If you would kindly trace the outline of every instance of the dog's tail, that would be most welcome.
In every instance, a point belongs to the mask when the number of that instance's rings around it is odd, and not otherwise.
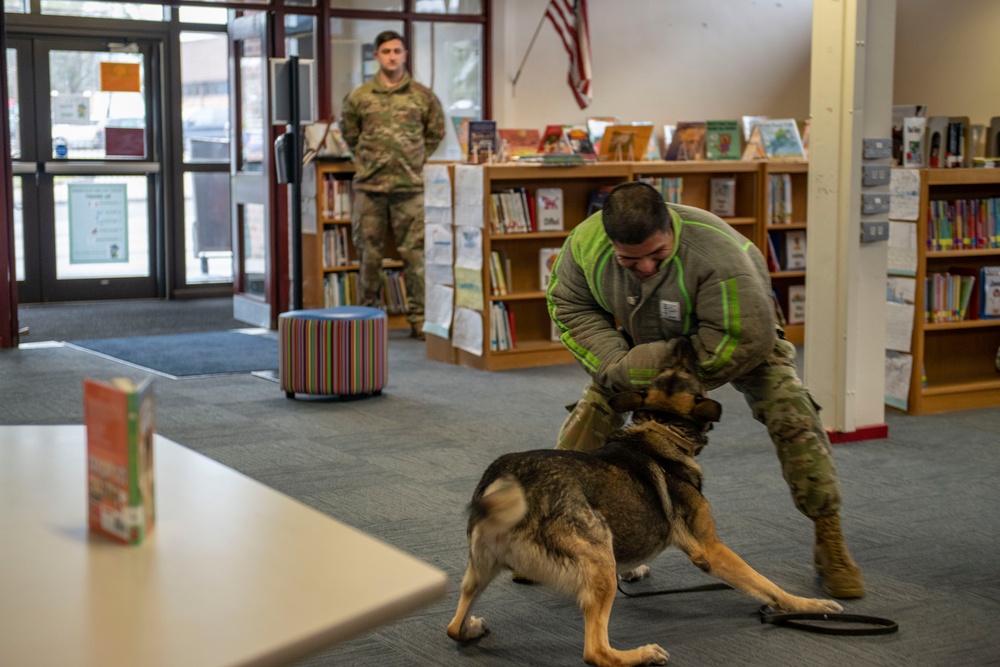
[[[470,527],[474,525],[490,534],[497,535],[506,533],[523,519],[527,512],[527,502],[523,489],[514,477],[506,474],[493,482],[484,490],[483,495],[470,503]]]

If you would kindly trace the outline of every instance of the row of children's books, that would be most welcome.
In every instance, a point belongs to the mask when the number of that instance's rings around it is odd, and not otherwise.
[[[336,219],[351,219],[351,181],[335,178],[335,174],[327,173],[323,175],[323,183],[320,208],[323,217]]]
[[[792,203],[793,189],[791,175],[784,172],[784,174],[772,174],[768,176],[767,198],[766,205],[766,224],[776,225],[781,224],[791,224],[793,220],[793,207]]]
[[[931,323],[1000,318],[1000,266],[986,266],[982,267],[953,267],[944,273],[931,273],[927,275],[925,283],[925,321]]]
[[[512,293],[510,288],[511,280],[511,262],[505,250],[490,250],[490,273],[491,291],[494,296],[505,296]],[[538,289],[545,292],[549,285],[549,281],[553,271],[555,263],[561,248],[556,247],[539,248],[539,274]]]
[[[323,285],[324,308],[348,305],[358,305],[361,301],[361,286],[358,273],[354,272],[340,272],[327,274],[324,278]],[[382,276],[383,285],[380,291],[381,308],[390,314],[403,314],[407,312],[407,296],[404,276],[401,270],[388,269],[383,271]]]
[[[929,251],[948,250],[1000,248],[1000,198],[946,201],[948,200],[929,200],[927,222],[928,228],[927,243]]]
[[[572,158],[582,162],[599,160],[614,161],[668,160],[675,161],[700,160],[734,160],[805,159],[808,142],[808,120],[801,127],[795,119],[772,119],[762,116],[746,116],[742,119],[681,122],[663,127],[662,150],[651,122],[622,123],[615,117],[588,118],[586,125],[559,124],[548,125],[541,133],[536,129],[498,128],[495,121],[456,117],[451,118],[464,155],[468,162],[480,164],[515,161],[549,164]]]
[[[516,343],[515,334],[514,314],[501,300],[490,303],[491,312],[490,323],[490,351],[501,351],[513,349]]]
[[[322,254],[324,267],[347,266],[357,262],[350,255],[351,246],[350,242],[351,230],[347,225],[340,225],[334,228],[324,229],[322,236]]]
[[[1000,164],[1000,116],[991,118],[988,125],[971,123],[968,116],[928,116],[926,105],[894,105],[893,110],[892,137],[893,141],[893,157],[896,165],[911,168],[947,168],[996,167]]]
[[[489,217],[490,231],[494,234],[505,234],[563,230],[563,192],[561,188],[537,188],[533,193],[521,187],[491,193],[490,198]]]

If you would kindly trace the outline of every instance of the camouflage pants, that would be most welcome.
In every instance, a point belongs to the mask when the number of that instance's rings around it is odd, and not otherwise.
[[[797,374],[795,346],[780,338],[768,359],[732,384],[745,397],[755,419],[765,425],[773,442],[795,505],[806,516],[813,519],[837,513],[840,507],[840,491],[828,437],[819,418],[818,409]],[[571,412],[559,431],[557,448],[584,451],[601,446],[610,432],[622,425],[622,418],[611,409],[607,401],[610,392],[592,382],[575,406],[568,406]]]
[[[407,309],[407,318],[411,325],[421,328],[424,318],[424,201],[422,192],[392,193],[369,192],[356,190],[354,194],[352,214],[352,233],[360,264],[359,278],[361,285],[361,305],[376,307],[381,307],[379,293],[382,288],[382,265],[389,228],[391,229],[398,253],[402,261],[408,302]]]

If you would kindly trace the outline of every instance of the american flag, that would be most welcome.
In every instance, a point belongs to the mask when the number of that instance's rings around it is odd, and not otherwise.
[[[586,108],[591,102],[591,57],[586,0],[550,0],[545,16],[550,20],[561,39],[570,59],[568,82],[581,109]]]

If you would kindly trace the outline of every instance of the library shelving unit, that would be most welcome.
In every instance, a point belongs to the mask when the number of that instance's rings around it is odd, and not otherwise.
[[[749,239],[759,246],[758,229],[760,218],[759,193],[759,177],[761,168],[758,162],[731,160],[727,161],[658,161],[636,162],[632,164],[632,179],[644,179],[679,178],[683,180],[680,189],[680,203],[706,210],[711,210],[711,187],[713,179],[733,179],[735,184],[733,216],[722,216],[724,220]]]
[[[327,281],[339,276],[358,273],[359,267],[351,233],[350,198],[349,194],[350,183],[354,173],[354,165],[351,161],[317,159],[315,163],[317,187],[316,204],[317,223],[314,231],[304,231],[302,235],[302,295],[304,308],[323,308],[331,305],[326,295]],[[329,236],[340,233],[345,242],[343,248],[347,253],[343,264],[332,260],[332,254],[326,248]],[[390,230],[386,245],[386,258],[383,264],[384,268],[402,268],[402,263],[398,257]],[[405,328],[409,326],[404,314],[389,314],[389,328]],[[337,195],[340,191],[349,193],[338,201]]]
[[[544,292],[541,286],[540,249],[560,246],[574,226],[586,218],[591,197],[594,192],[629,180],[631,176],[631,163],[609,163],[575,166],[529,166],[513,164],[496,164],[483,166],[484,192],[483,284],[486,307],[483,316],[484,339],[482,357],[460,349],[449,349],[450,345],[427,345],[428,358],[490,371],[573,362],[571,355],[560,342],[554,340]],[[528,197],[534,197],[537,188],[561,188],[563,192],[563,231],[495,234],[490,231],[489,219],[490,195],[512,188],[526,188]],[[513,315],[515,326],[515,345],[509,350],[491,351],[488,336],[490,331],[491,303],[501,301]],[[503,296],[491,296],[489,260],[491,251],[504,251],[510,263],[508,294]]]
[[[808,162],[804,160],[789,161],[763,161],[759,163],[760,175],[759,217],[761,221],[756,244],[767,258],[769,235],[773,232],[778,239],[780,248],[786,247],[783,242],[789,231],[805,231],[807,227],[808,175]],[[780,268],[770,273],[773,287],[777,295],[777,299],[786,317],[792,312],[789,300],[789,287],[804,286],[807,270]],[[772,178],[784,178],[791,187],[790,193],[791,215],[790,222],[778,223],[771,219],[769,204],[774,183]],[[783,324],[786,338],[792,343],[802,344],[804,340],[804,323],[793,324]],[[779,257],[779,262],[784,268],[784,257]],[[779,255],[784,252],[779,248]]]
[[[926,280],[928,274],[948,272],[952,267],[979,268],[983,266],[1000,266],[1000,249],[929,250],[929,202],[936,200],[982,199],[1000,197],[1000,169],[956,169],[921,169],[920,206],[917,234],[917,255],[915,315],[911,347],[913,363],[906,411],[912,414],[923,414],[975,408],[1000,406],[1000,375],[995,366],[995,359],[1000,342],[1000,319],[980,319],[951,322],[931,323],[925,322]],[[977,277],[975,289],[982,287]]]

